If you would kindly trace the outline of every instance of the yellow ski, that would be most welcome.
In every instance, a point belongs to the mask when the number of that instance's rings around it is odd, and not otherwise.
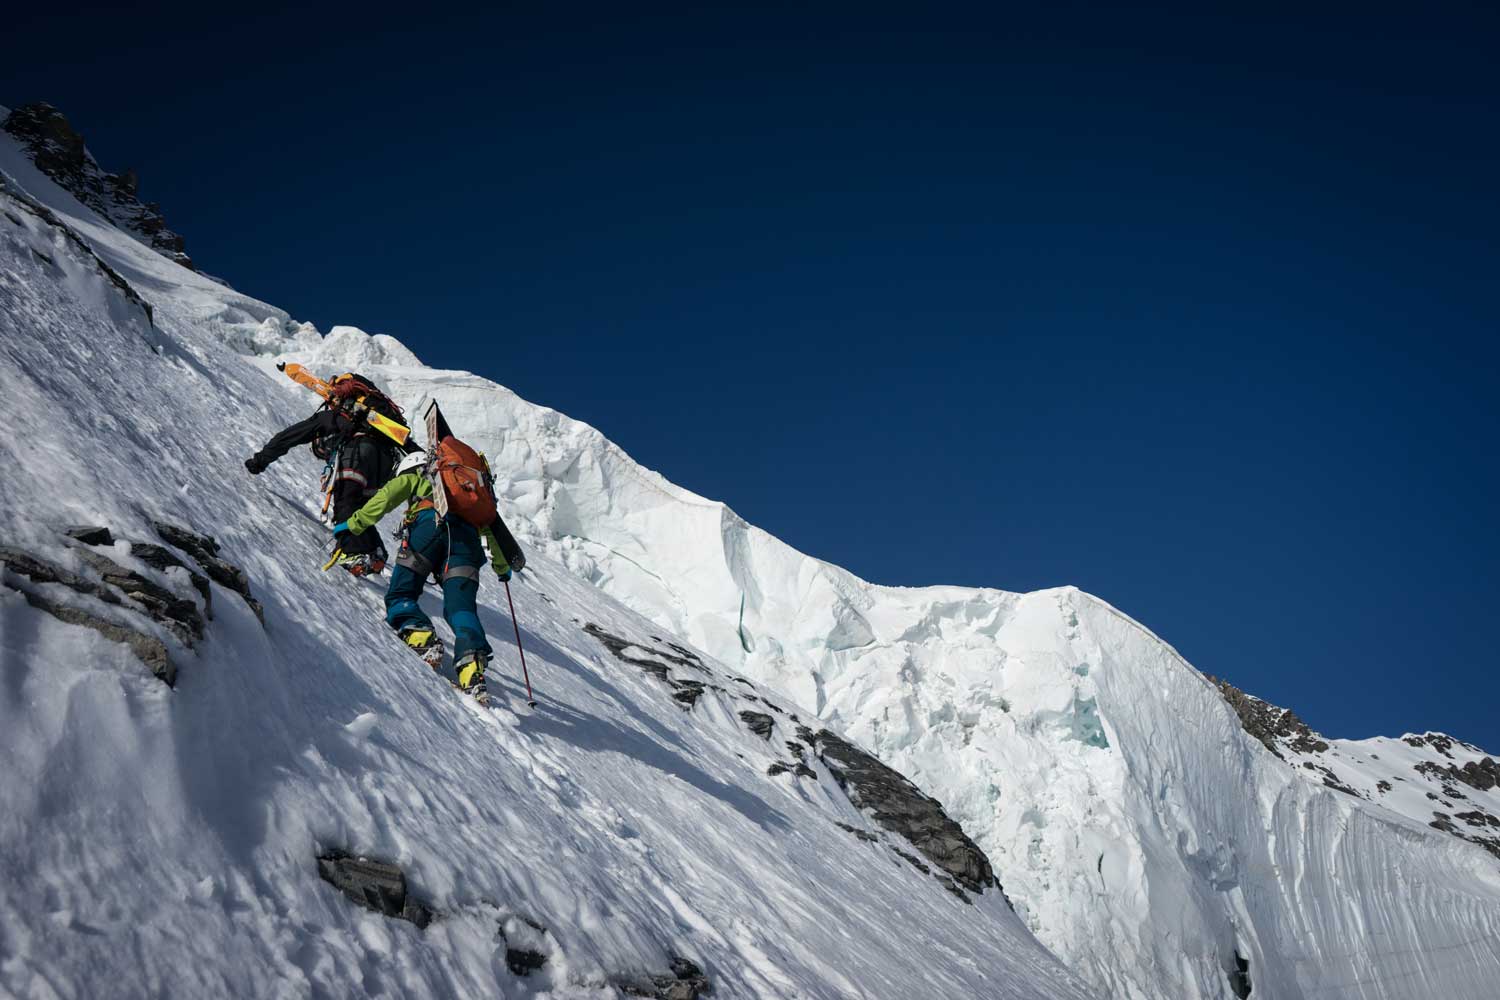
[[[405,444],[410,434],[410,428],[373,410],[366,408],[366,421],[374,428],[401,445]]]

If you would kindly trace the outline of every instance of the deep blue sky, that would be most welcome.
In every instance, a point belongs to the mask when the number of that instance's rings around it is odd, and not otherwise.
[[[430,364],[475,370],[600,428],[642,462],[803,549],[885,584],[959,583],[1024,590],[1072,583],[1104,597],[1170,640],[1199,667],[1297,711],[1337,737],[1441,728],[1500,752],[1497,628],[1497,236],[1500,226],[1496,16],[1409,5],[1409,13],[1277,18],[1050,7],[1047,14],[925,5],[698,11],[535,4],[476,17],[271,10],[239,18],[200,7],[172,21],[109,14],[10,24],[0,75],[0,105],[47,99],[64,109],[108,168],[134,167],[203,267],[323,328],[342,322],[398,336]]]

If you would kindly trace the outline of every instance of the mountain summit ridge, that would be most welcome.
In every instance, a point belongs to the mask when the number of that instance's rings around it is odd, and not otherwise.
[[[158,203],[138,200],[139,180],[134,170],[112,173],[102,169],[86,145],[84,139],[71,125],[61,111],[46,102],[37,102],[19,107],[6,113],[0,108],[0,127],[21,143],[36,167],[112,223],[172,261],[190,269],[197,269],[186,252],[184,238],[169,228]]]

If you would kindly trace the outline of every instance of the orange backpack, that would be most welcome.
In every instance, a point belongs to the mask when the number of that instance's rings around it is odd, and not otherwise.
[[[478,528],[486,527],[495,521],[498,513],[492,486],[492,477],[486,460],[469,446],[449,435],[437,443],[432,467],[434,476],[446,494],[448,513]]]

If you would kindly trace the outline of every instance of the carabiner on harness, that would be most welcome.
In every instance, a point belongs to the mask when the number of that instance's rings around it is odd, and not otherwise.
[[[323,495],[319,518],[322,523],[331,526],[334,522],[332,512],[332,506],[334,489],[339,477],[340,459],[339,450],[335,449],[328,459],[320,479],[320,491]]]

